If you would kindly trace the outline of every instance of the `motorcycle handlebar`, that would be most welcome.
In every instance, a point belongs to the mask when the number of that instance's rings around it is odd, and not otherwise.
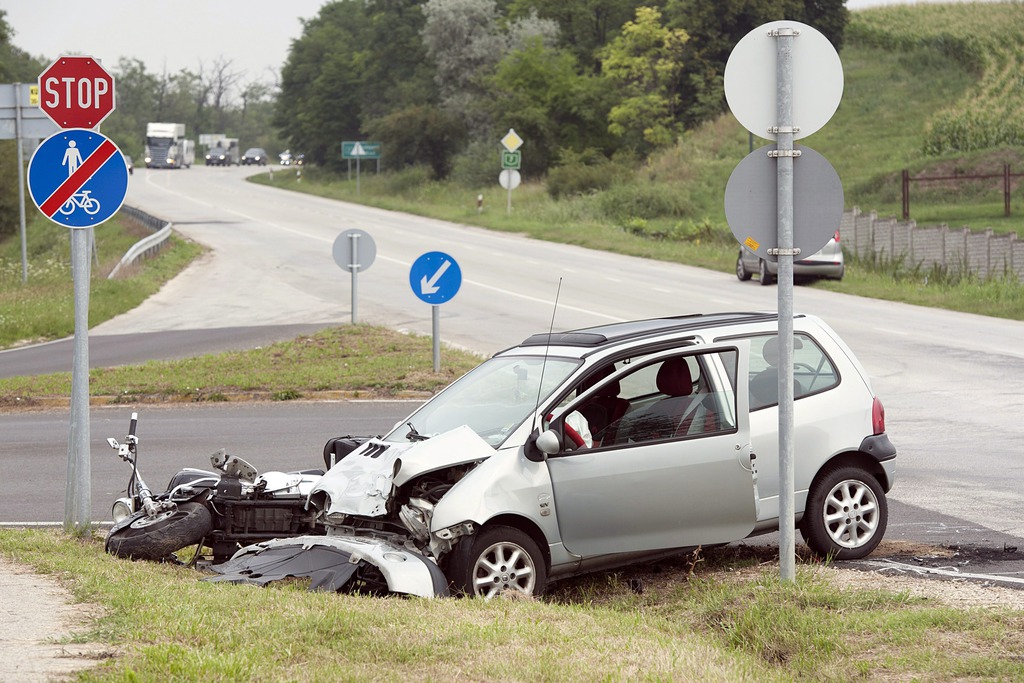
[[[130,419],[129,436],[135,436],[138,418],[138,414],[133,412]]]

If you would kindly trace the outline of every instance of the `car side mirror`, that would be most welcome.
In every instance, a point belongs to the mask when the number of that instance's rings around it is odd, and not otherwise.
[[[558,436],[553,430],[546,430],[540,433],[539,429],[535,429],[528,439],[525,445],[524,450],[525,457],[532,462],[542,462],[546,460],[549,455],[557,454],[561,449],[561,444]]]

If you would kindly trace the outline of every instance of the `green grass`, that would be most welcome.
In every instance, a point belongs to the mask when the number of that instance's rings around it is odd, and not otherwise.
[[[388,398],[413,392],[427,397],[480,363],[480,356],[450,348],[442,348],[440,372],[434,372],[432,344],[430,337],[405,335],[386,328],[356,325],[334,328],[256,349],[201,356],[175,361],[152,361],[139,365],[91,369],[90,374],[90,393],[116,403],[175,401],[224,401],[250,398],[284,400],[313,397],[323,392],[344,392],[353,398]],[[0,378],[0,407],[23,407],[37,405],[43,398],[71,396],[71,373]]]
[[[65,337],[74,334],[74,289],[71,273],[70,230],[37,216],[26,225],[28,280],[23,282],[21,243],[18,235],[0,242],[0,348]],[[95,228],[95,253],[92,260],[89,315],[90,327],[137,306],[189,263],[202,249],[197,245],[173,237],[171,245],[142,267],[134,266],[123,270],[117,279],[107,280],[106,276],[135,242],[152,233],[129,219],[117,216]]]
[[[732,546],[653,565],[582,577],[558,583],[540,600],[435,600],[308,593],[305,581],[278,582],[263,589],[202,582],[197,571],[178,565],[126,561],[104,554],[100,539],[73,540],[54,530],[0,530],[0,555],[61,581],[78,601],[98,605],[102,611],[74,641],[108,644],[112,655],[77,677],[83,681],[378,681],[437,680],[512,681],[676,680],[685,681],[1017,680],[1024,676],[1024,662],[1017,655],[1024,646],[1024,612],[1001,609],[955,609],[897,592],[844,588],[834,583],[828,570],[801,562],[795,583],[781,583],[774,570],[757,567],[771,551]]]

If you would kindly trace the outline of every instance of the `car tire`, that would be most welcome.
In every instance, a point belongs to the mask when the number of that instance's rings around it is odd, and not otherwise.
[[[862,468],[833,464],[822,471],[811,486],[806,509],[800,528],[805,541],[811,550],[819,556],[841,560],[860,559],[870,554],[880,542],[886,530],[888,513],[887,502],[883,491],[876,478]]]
[[[743,262],[742,253],[742,249],[737,257],[736,268],[736,274],[738,279],[742,282],[750,280],[753,274],[751,271],[747,270]]]
[[[774,279],[768,268],[767,262],[763,258],[759,262],[759,277],[761,286],[773,285]]]
[[[447,576],[456,592],[467,597],[479,597],[490,599],[507,591],[527,596],[541,595],[546,587],[547,573],[544,557],[538,545],[528,534],[516,528],[505,526],[484,527],[476,536],[464,537],[454,551],[448,567]]]

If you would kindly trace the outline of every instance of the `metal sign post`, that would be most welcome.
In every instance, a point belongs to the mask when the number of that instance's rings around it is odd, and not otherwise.
[[[339,234],[334,243],[332,251],[335,262],[344,270],[348,270],[351,274],[351,324],[357,324],[357,299],[358,273],[369,268],[375,260],[376,250],[375,243],[371,236],[363,231],[352,229]]]
[[[91,266],[89,229],[111,218],[123,204],[127,191],[129,174],[125,160],[116,145],[100,133],[77,126],[96,127],[114,108],[114,80],[92,57],[60,57],[40,75],[39,91],[45,94],[39,101],[40,109],[63,129],[47,138],[33,153],[28,169],[28,187],[34,203],[47,218],[56,223],[71,228],[72,270],[74,289],[74,340],[64,528],[67,532],[84,537],[91,532],[91,490],[88,333]]]
[[[433,365],[434,372],[440,372],[440,305],[448,301],[455,296],[461,286],[462,276],[460,267],[452,257],[443,252],[429,252],[419,256],[410,269],[409,281],[414,294],[421,300],[432,305]]]
[[[839,223],[843,206],[841,186],[832,166],[811,149],[794,150],[794,140],[814,133],[832,117],[841,99],[843,77],[837,51],[819,31],[798,22],[778,21],[763,25],[748,33],[735,47],[726,66],[724,82],[726,97],[734,116],[752,133],[776,140],[776,147],[767,150],[767,158],[775,161],[773,193],[764,186],[768,169],[763,166],[765,148],[753,152],[736,167],[726,189],[726,215],[731,229],[741,244],[764,260],[776,260],[778,264],[779,527],[780,531],[780,573],[783,581],[795,581],[795,520],[794,403],[793,274],[794,256],[805,250],[810,254],[824,246]],[[775,217],[770,232],[763,223],[765,215]],[[803,173],[803,179],[798,187],[793,179]],[[804,97],[793,97],[798,85]]]

